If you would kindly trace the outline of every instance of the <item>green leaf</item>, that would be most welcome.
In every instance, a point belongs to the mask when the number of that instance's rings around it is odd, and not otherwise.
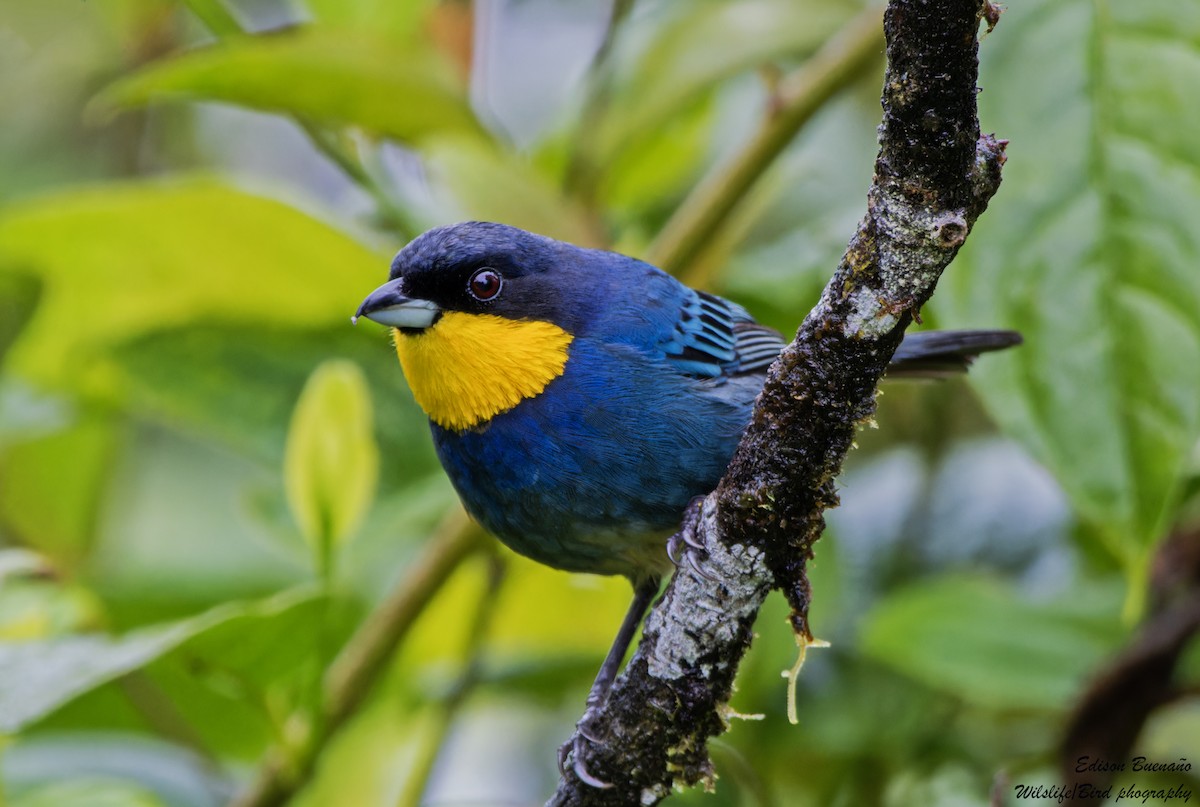
[[[1115,592],[1106,590],[1052,602],[1034,602],[1006,585],[984,578],[948,578],[920,583],[893,593],[870,612],[862,623],[861,652],[931,687],[985,707],[1004,709],[1065,710],[1098,662],[1121,641],[1122,633],[1115,618],[1118,602]]]
[[[1200,127],[1200,107],[1191,100],[1200,77],[1200,18],[1194,5],[1162,0],[1128,4],[1069,0],[1044,6],[1015,6],[1004,16],[1004,33],[983,43],[981,118],[1012,140],[1003,187],[944,282],[938,300],[956,326],[1019,328],[1026,346],[981,363],[971,376],[993,415],[1054,473],[1078,511],[1138,581],[1152,547],[1173,523],[1187,458],[1200,435],[1200,227],[1200,157],[1189,135]]]
[[[42,381],[79,384],[97,354],[106,347],[163,327],[217,320],[311,327],[345,321],[366,290],[375,287],[387,261],[329,226],[279,202],[243,193],[212,180],[129,182],[68,191],[42,197],[0,211],[0,258],[35,271],[43,282],[43,300],[10,354],[10,368]]]
[[[432,49],[351,29],[324,30],[314,29],[277,35],[240,38],[151,65],[114,83],[95,98],[88,111],[93,114],[111,113],[116,110],[171,99],[222,101],[265,111],[293,115],[331,125],[355,125],[371,133],[419,144],[431,135],[449,133],[487,137],[471,110],[462,84]]]
[[[347,360],[328,360],[313,371],[296,405],[288,435],[284,465],[284,482],[290,508],[303,534],[318,555],[318,567],[327,574],[329,553],[343,543],[360,524],[374,497],[378,473],[379,457],[373,434],[371,399],[365,378],[357,365]]]
[[[310,702],[318,674],[315,625],[319,624],[328,601],[296,591],[281,598],[296,597],[296,604],[267,615],[252,613],[232,618],[202,633],[119,680],[107,682],[73,699],[27,728],[21,744],[72,735],[87,744],[76,752],[84,757],[95,756],[95,747],[107,748],[106,759],[116,760],[121,737],[135,743],[155,733],[220,753],[222,759],[256,763],[270,743],[278,739],[282,724],[301,702]],[[168,793],[160,785],[170,761],[156,758],[149,748],[138,755],[144,764],[136,767],[131,760],[112,769],[153,786],[161,793]],[[353,625],[338,610],[331,627],[330,646],[339,646]],[[346,617],[362,617],[357,608],[343,611]],[[189,803],[195,799],[171,798],[170,803]]]
[[[218,37],[223,38],[241,35],[244,31],[243,26],[236,16],[224,5],[223,0],[184,0],[185,4],[194,15],[211,31]]]
[[[102,499],[112,475],[111,471],[116,451],[118,433],[109,417],[86,413],[68,427],[47,436],[16,442],[0,454],[0,520],[27,545],[35,547],[69,568],[86,556],[95,533]]]
[[[408,37],[418,31],[436,5],[430,0],[408,0],[402,3],[391,0],[305,0],[305,4],[321,25],[358,28],[377,32],[383,31],[397,37]]]
[[[93,634],[69,636],[42,641],[0,644],[0,679],[5,683],[0,689],[0,733],[14,733],[51,713],[66,703],[110,681],[144,666],[189,642],[203,640],[207,633],[229,629],[230,623],[241,622],[243,631],[247,623],[270,626],[278,624],[278,618],[287,617],[290,611],[314,600],[310,592],[294,591],[257,603],[232,603],[220,606],[198,616],[177,622],[134,631],[120,637]],[[279,632],[267,630],[268,634],[279,636]]]
[[[202,671],[214,671],[221,675],[232,676],[242,686],[251,686],[261,695],[275,681],[293,676],[314,654],[314,625],[319,621],[326,602],[305,587],[278,595],[259,604],[253,604],[199,632],[174,652],[150,669],[156,676],[165,665],[183,670],[185,676]],[[335,640],[340,641],[349,628],[343,619],[332,624],[336,631]]]
[[[2,365],[6,354],[32,316],[40,297],[41,285],[37,277],[27,274],[19,274],[0,272],[0,365]]]
[[[116,805],[144,807],[148,804],[176,807],[212,807],[232,794],[233,785],[223,771],[200,761],[195,752],[165,740],[139,735],[136,725],[114,730],[91,730],[81,725],[74,730],[41,732],[35,737],[23,737],[5,754],[6,793],[15,798],[5,806],[35,807],[103,807],[119,793],[130,801],[116,801]]]
[[[349,359],[363,368],[380,413],[376,420],[376,436],[384,456],[405,458],[403,462],[388,462],[381,469],[381,485],[396,489],[438,468],[429,442],[427,418],[412,399],[385,330],[367,322],[352,328],[347,318],[328,328],[291,328],[205,323],[151,332],[119,346],[106,356],[106,369],[122,392],[123,403],[132,413],[208,438],[216,438],[228,447],[251,456],[276,470],[282,464],[289,417],[313,368],[329,359]],[[364,296],[373,285],[359,290]]]

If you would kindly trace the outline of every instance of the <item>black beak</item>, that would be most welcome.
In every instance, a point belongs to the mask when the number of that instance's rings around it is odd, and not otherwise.
[[[403,278],[397,278],[377,288],[362,302],[352,319],[355,324],[359,317],[365,317],[383,325],[402,329],[421,330],[430,327],[436,320],[441,311],[438,305],[428,300],[407,297],[402,292]]]

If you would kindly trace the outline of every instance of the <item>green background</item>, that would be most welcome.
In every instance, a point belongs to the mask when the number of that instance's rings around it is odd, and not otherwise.
[[[478,217],[671,263],[659,234],[772,115],[772,92],[868,7],[851,0],[644,0],[624,4],[611,31],[606,4],[526,0],[471,4],[449,0],[250,0],[228,8],[211,0],[0,0],[0,804],[204,807],[226,803],[268,758],[315,760],[295,805],[538,804],[553,790],[556,758],[629,597],[627,583],[543,569],[491,543],[476,547],[445,577],[375,687],[338,732],[322,736],[320,680],[341,646],[389,591],[406,583],[457,506],[383,330],[347,319],[406,240],[432,225]],[[1169,534],[1200,535],[1200,103],[1200,1],[1014,0],[981,47],[981,123],[1010,141],[1002,188],[923,314],[928,327],[1016,327],[1025,346],[978,362],[969,381],[889,385],[841,480],[842,501],[815,553],[812,627],[832,648],[811,653],[799,683],[799,726],[786,722],[783,671],[795,653],[781,598],[767,602],[731,706],[743,719],[713,745],[717,791],[676,794],[673,805],[987,805],[993,785],[1054,783],[1056,745],[1079,695],[1154,609],[1154,554]],[[863,209],[874,157],[883,50],[825,102],[678,273],[688,281],[740,301],[765,322],[792,333],[832,271]],[[1135,749],[1169,762],[1200,750],[1200,710],[1193,697],[1156,711]],[[1195,687],[1200,656],[1192,647],[1176,676]],[[1195,773],[1128,781],[1200,786]]]

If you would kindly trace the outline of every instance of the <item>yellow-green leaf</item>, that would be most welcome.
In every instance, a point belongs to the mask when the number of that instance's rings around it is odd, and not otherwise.
[[[462,84],[431,48],[374,36],[355,29],[311,30],[283,35],[240,38],[151,65],[112,84],[95,99],[91,108],[93,115],[170,99],[223,101],[266,111],[291,114],[328,124],[359,126],[372,133],[414,143],[435,132],[485,134],[471,110]]]
[[[88,413],[70,426],[49,435],[17,441],[0,453],[0,521],[25,544],[47,554],[61,567],[71,568],[85,558],[91,546],[105,492],[110,481],[119,435],[110,418]]]
[[[7,352],[36,309],[41,289],[37,278],[24,273],[10,273],[0,267],[0,363],[1,365]]]
[[[311,375],[295,408],[286,444],[284,475],[288,504],[303,534],[317,554],[319,568],[326,572],[328,553],[347,539],[362,520],[374,497],[379,460],[373,435],[371,400],[366,380],[358,366],[350,361],[337,359],[324,362]]]
[[[78,381],[78,373],[93,366],[104,348],[150,331],[195,322],[248,322],[311,327],[347,321],[364,292],[377,284],[387,260],[328,225],[279,202],[248,194],[209,179],[166,183],[132,182],[72,190],[42,197],[0,211],[0,260],[36,275],[43,281],[40,305],[11,350],[9,366],[24,375],[49,382]]]
[[[597,139],[600,146],[598,158],[605,160],[617,159],[630,144],[655,135],[670,119],[726,78],[784,59],[808,54],[836,32],[857,10],[852,4],[787,0],[740,0],[736,2],[679,4],[678,15],[660,27],[632,71],[618,77],[613,106],[621,112],[607,117]]]
[[[406,36],[421,32],[436,4],[431,0],[407,0],[403,3],[392,0],[357,0],[351,3],[344,0],[306,0],[305,5],[320,25],[332,27],[350,27],[374,31],[385,31],[398,36]]]
[[[275,642],[298,624],[312,624],[311,604],[318,602],[310,590],[292,589],[258,602],[229,602],[188,619],[142,628],[117,637],[98,633],[75,634],[38,641],[0,643],[0,672],[7,685],[0,689],[0,733],[14,733],[47,716],[74,699],[129,672],[141,668],[179,648],[191,645],[203,650],[203,644],[231,647],[230,631],[240,631],[239,657],[252,657],[262,644]],[[289,653],[298,645],[294,640],[286,642]]]

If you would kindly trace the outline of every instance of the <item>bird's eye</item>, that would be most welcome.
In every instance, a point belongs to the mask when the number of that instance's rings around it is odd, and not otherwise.
[[[475,272],[471,277],[468,283],[468,290],[473,297],[480,301],[486,301],[495,298],[499,293],[503,285],[503,280],[500,274],[490,267],[484,267]]]

